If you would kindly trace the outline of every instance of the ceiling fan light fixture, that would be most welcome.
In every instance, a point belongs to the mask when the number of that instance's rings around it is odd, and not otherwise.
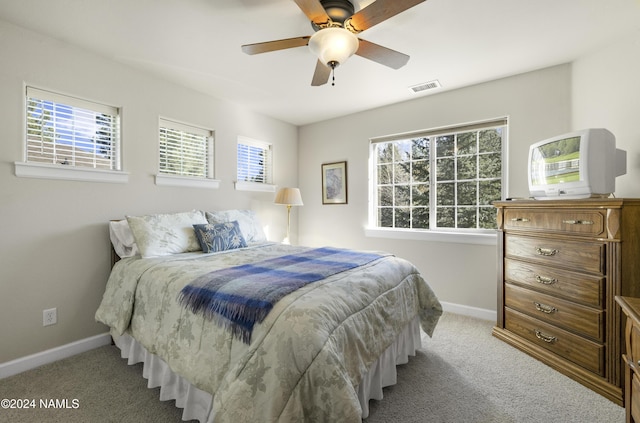
[[[338,64],[342,64],[358,50],[359,44],[358,37],[346,29],[339,27],[329,27],[320,30],[313,34],[309,41],[309,48],[312,53],[317,56],[322,63],[333,68]]]

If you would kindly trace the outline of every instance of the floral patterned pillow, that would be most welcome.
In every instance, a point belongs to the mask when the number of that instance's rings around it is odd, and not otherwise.
[[[213,224],[237,221],[243,236],[248,245],[266,242],[267,240],[263,229],[255,213],[251,210],[227,210],[225,211],[206,212],[206,217],[209,223]]]
[[[170,214],[158,214],[142,216],[127,216],[127,220],[132,231],[137,245],[143,258],[196,251],[201,249],[193,228],[193,224],[207,224],[203,211],[195,211]]]
[[[209,253],[239,248],[248,247],[242,234],[237,221],[214,224],[198,224],[193,226],[197,238],[204,253]]]

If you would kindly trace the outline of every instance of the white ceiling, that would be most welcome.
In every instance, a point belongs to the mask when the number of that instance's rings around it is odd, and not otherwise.
[[[604,46],[622,36],[640,31],[640,0],[428,0],[360,34],[361,38],[410,55],[409,63],[397,71],[355,55],[336,70],[336,85],[309,86],[317,59],[304,47],[250,56],[241,52],[240,45],[284,38],[311,35],[313,31],[307,18],[292,0],[0,0],[0,18],[99,53],[104,56],[201,92],[238,103],[269,116],[297,125],[302,125],[393,103],[567,62]],[[437,79],[443,87],[416,95],[407,87]],[[373,1],[354,1],[357,11]]]

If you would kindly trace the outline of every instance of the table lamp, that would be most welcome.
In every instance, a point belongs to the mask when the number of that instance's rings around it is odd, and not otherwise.
[[[286,237],[283,241],[283,243],[288,244],[290,243],[290,214],[292,206],[302,206],[303,204],[299,188],[292,188],[286,187],[280,189],[277,193],[274,202],[276,204],[281,204],[287,206],[287,228]]]

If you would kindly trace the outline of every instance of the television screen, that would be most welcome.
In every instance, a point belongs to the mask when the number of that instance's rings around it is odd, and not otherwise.
[[[535,185],[552,185],[578,181],[580,180],[580,136],[575,136],[558,140],[535,147],[531,152],[531,161],[530,165],[531,175],[531,182]]]

